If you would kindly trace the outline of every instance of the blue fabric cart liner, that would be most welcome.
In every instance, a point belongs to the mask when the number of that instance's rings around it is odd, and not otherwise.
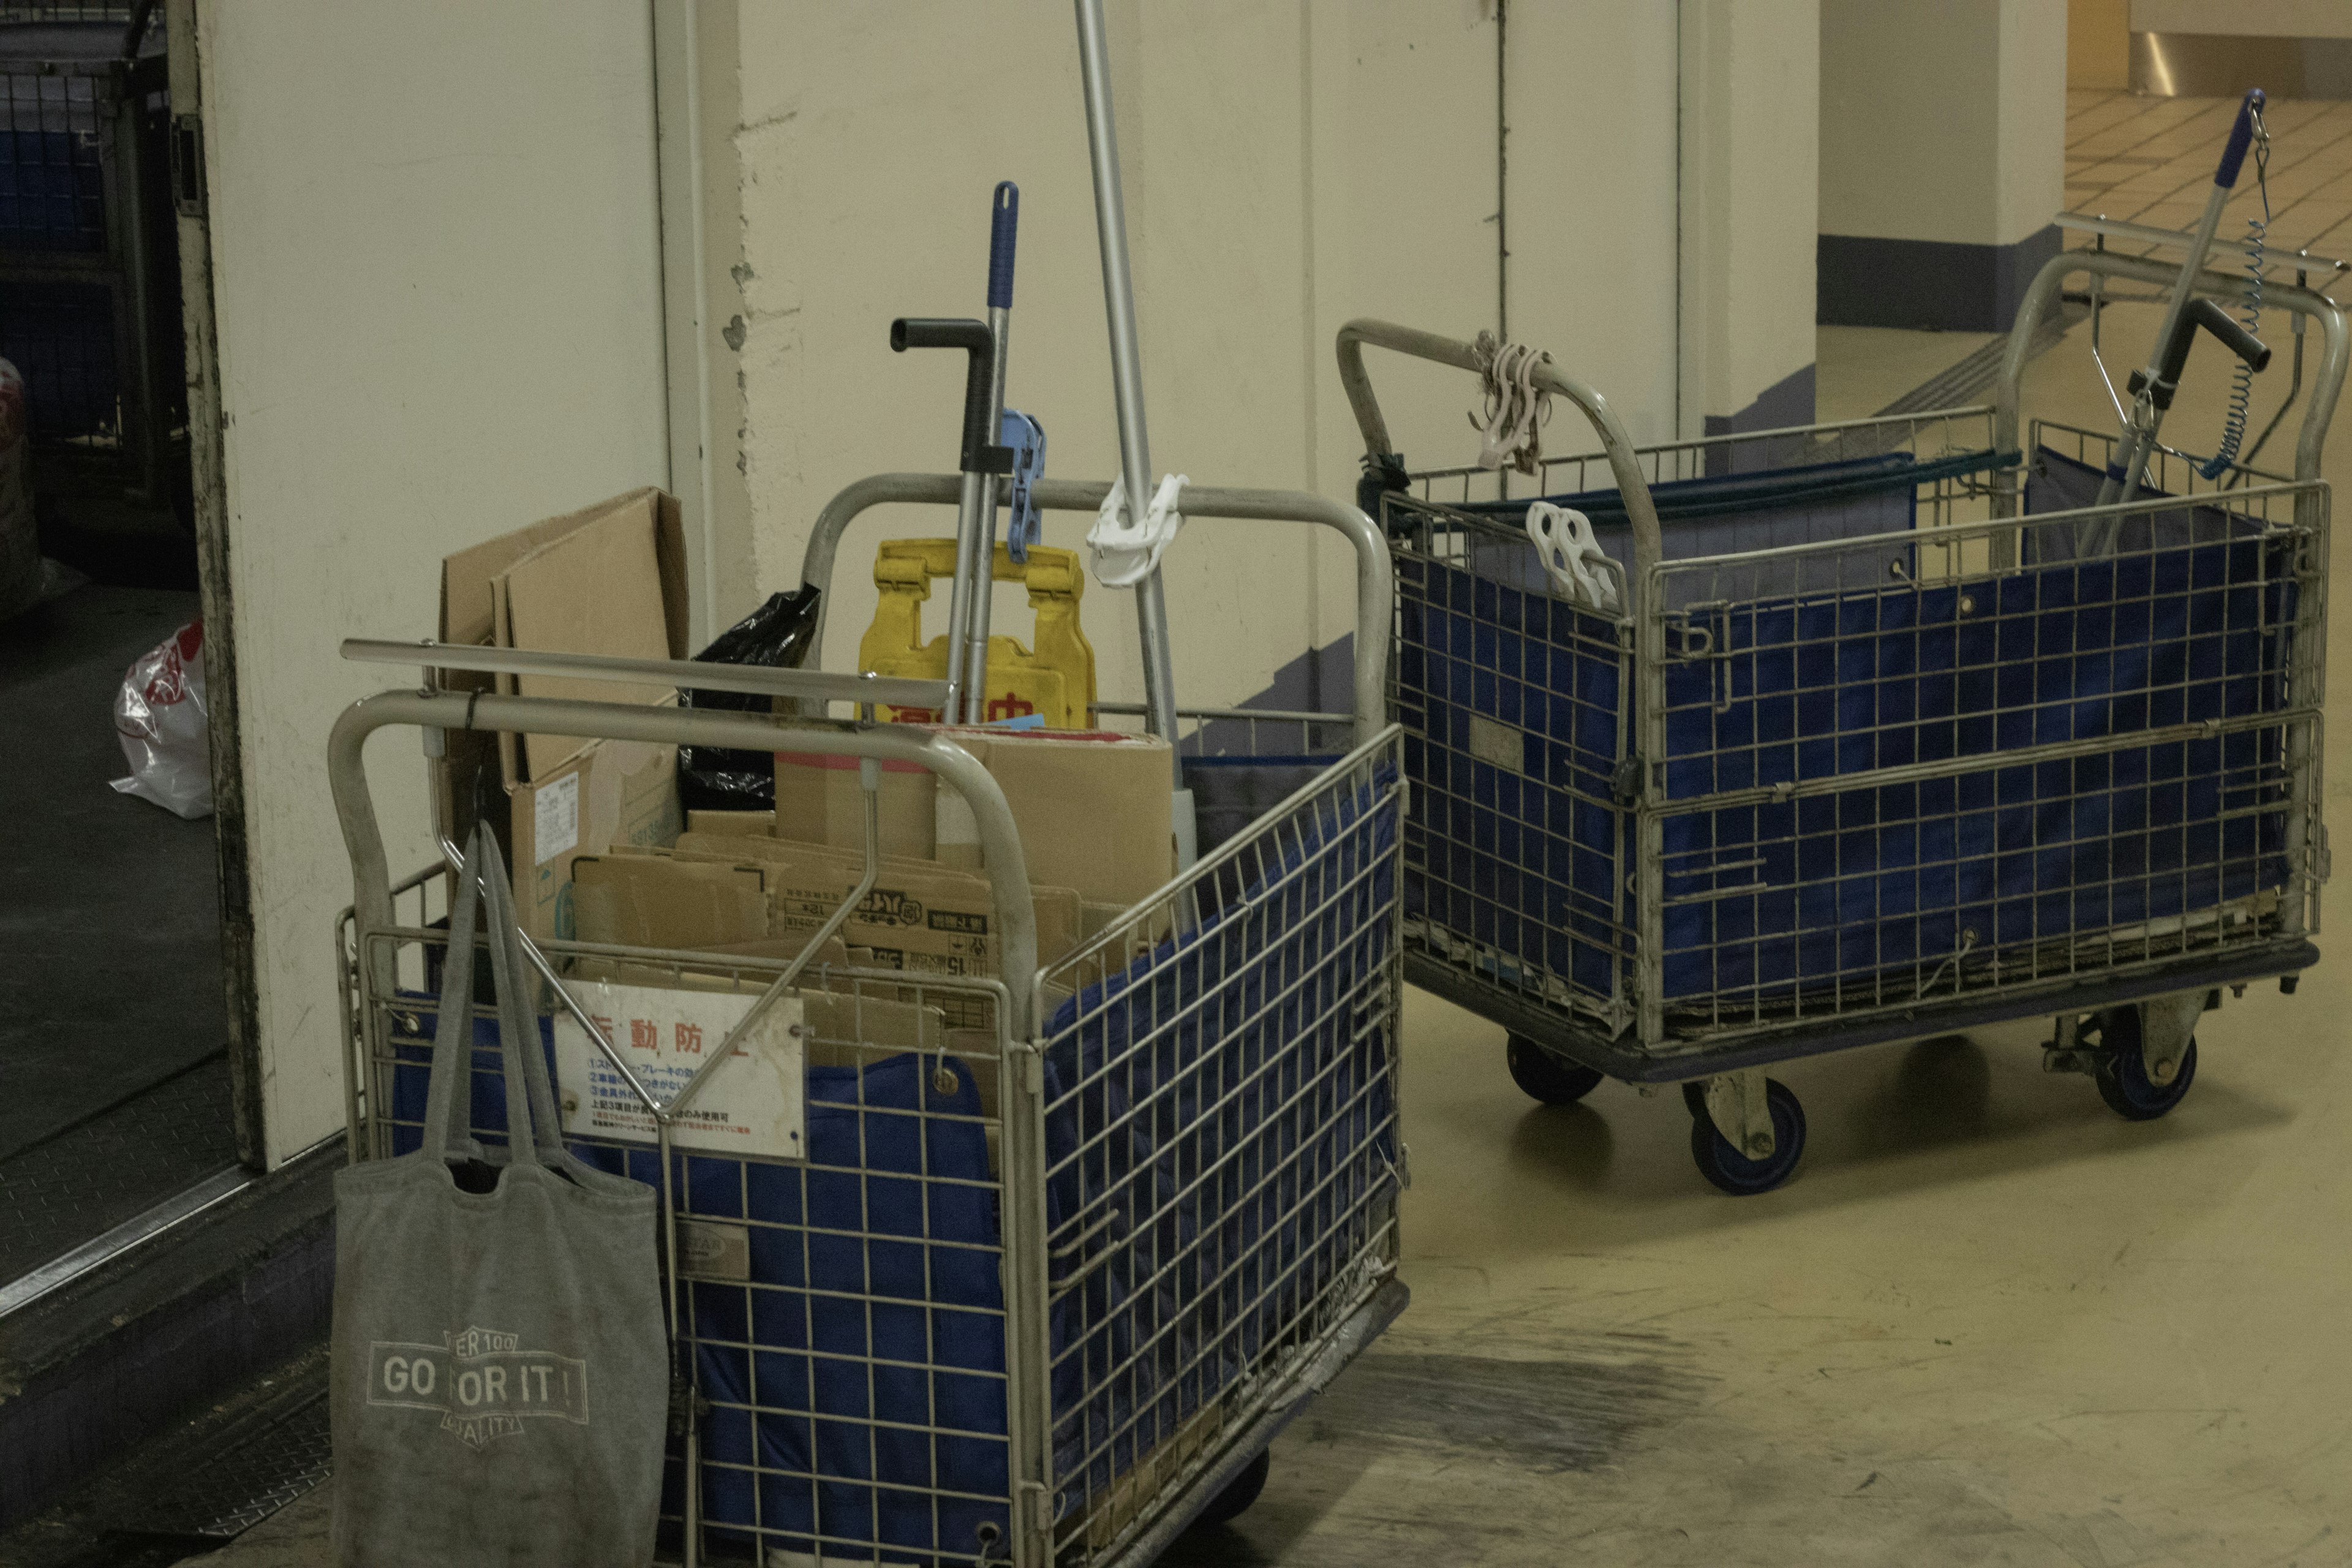
[[[2121,558],[2049,563],[1959,584],[1762,599],[1710,616],[1713,649],[1668,667],[1665,787],[1670,800],[1831,780],[1874,769],[1983,757],[1931,779],[1690,812],[1665,818],[1664,992],[1675,1003],[1756,1005],[1822,986],[1910,980],[1916,990],[2001,951],[2207,909],[2285,879],[2279,732],[2264,728],[2134,746],[2130,736],[2168,726],[2276,711],[2295,596],[2283,546],[2211,507],[2125,534]],[[1612,793],[1623,682],[1613,626],[1566,604],[1411,555],[1401,557],[1400,687],[1412,801],[1406,910],[1481,946],[1481,962],[1516,980],[1549,973],[1604,1002],[1631,976],[1630,818]],[[2085,756],[2004,764],[2000,753],[2056,742],[2092,742]],[[1496,762],[1496,733],[1518,742],[1517,766]]]
[[[1920,487],[2001,467],[1996,453],[1979,449],[1922,461],[1906,452],[1664,482],[1650,489],[1661,521],[1664,559],[1688,560],[1845,539],[1871,542],[1856,551],[1818,553],[1794,560],[1737,563],[1711,573],[1678,574],[1666,580],[1667,607],[1828,591],[1885,581],[1895,566],[1910,575],[1913,564],[1909,539]],[[1474,575],[1542,594],[1549,584],[1538,557],[1515,538],[1474,536],[1464,541]],[[1632,534],[1622,495],[1611,488],[1541,498],[1586,514],[1602,550],[1630,574],[1633,569]],[[1455,509],[1517,527],[1532,502],[1517,500],[1473,503]]]
[[[1055,1467],[1065,1508],[1105,1488],[1232,1385],[1358,1257],[1370,1234],[1366,1213],[1394,1182],[1386,1035],[1363,1029],[1356,1001],[1391,957],[1397,825],[1392,770],[1381,770],[1368,792],[1321,807],[1310,829],[1283,836],[1280,865],[1190,931],[1063,1003],[1046,1026],[1045,1081]]]
[[[1048,1149],[1066,1151],[1131,1094],[1152,1096],[1135,1138],[1108,1141],[1048,1187],[1049,1222],[1114,1194],[1152,1226],[1051,1309],[1057,1458],[1098,1493],[1227,1386],[1251,1354],[1355,1257],[1349,1221],[1391,1177],[1384,1042],[1356,1037],[1353,1011],[1332,1006],[1387,959],[1397,824],[1392,803],[1364,830],[1365,800],[1354,800],[1288,840],[1281,868],[1233,899],[1220,916],[1062,1007],[1047,1026]],[[1007,1426],[1000,1227],[977,1084],[958,1058],[899,1054],[856,1068],[807,1068],[807,1165],[680,1153],[681,1215],[747,1227],[751,1281],[688,1280],[701,1384],[713,1406],[705,1426],[704,1510],[717,1538],[756,1524],[768,1544],[812,1553],[866,1542],[909,1559],[976,1552],[982,1525],[1006,1530]],[[475,1020],[472,1124],[488,1143],[502,1142],[507,1120],[495,1019]],[[431,1047],[398,1044],[391,1088],[394,1152],[417,1147]],[[603,1168],[657,1184],[659,1160],[653,1149],[574,1142],[574,1152]],[[1101,1072],[1148,1019],[1186,1017],[1115,1075]],[[430,1039],[436,999],[421,996],[403,1033]],[[682,1510],[683,1458],[672,1452],[663,1511]],[[1111,1355],[1129,1374],[1103,1383],[1088,1375]],[[931,1082],[942,1061],[957,1076],[951,1094]],[[541,1018],[541,1047],[553,1061],[551,1019]]]

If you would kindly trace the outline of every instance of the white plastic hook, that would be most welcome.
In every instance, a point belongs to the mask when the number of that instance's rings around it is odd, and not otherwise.
[[[1095,577],[1104,587],[1129,588],[1144,580],[1157,566],[1161,554],[1184,523],[1178,503],[1182,487],[1189,482],[1188,475],[1165,474],[1139,522],[1130,515],[1123,478],[1115,480],[1087,535]]]
[[[1577,603],[1603,613],[1614,613],[1619,606],[1615,581],[1601,563],[1607,559],[1586,514],[1541,500],[1530,504],[1525,519],[1526,531],[1557,591]]]
[[[1537,473],[1540,457],[1538,430],[1549,415],[1549,394],[1534,384],[1538,368],[1551,361],[1549,353],[1528,345],[1499,342],[1492,332],[1482,331],[1473,347],[1486,392],[1486,416],[1471,415],[1471,423],[1481,434],[1479,466],[1491,470],[1509,466],[1528,474]]]

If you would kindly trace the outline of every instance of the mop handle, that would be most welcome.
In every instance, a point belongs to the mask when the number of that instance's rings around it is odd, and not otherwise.
[[[2221,158],[2204,213],[2193,236],[2153,346],[2150,362],[2139,376],[2139,399],[2125,426],[2116,456],[2103,482],[2097,505],[2128,503],[2137,495],[2170,393],[2164,372],[2167,353],[2176,344],[2221,218],[2253,138],[2266,94],[2259,88],[2246,91]],[[2113,530],[2104,527],[2097,531],[2104,540]],[[2164,388],[2161,402],[2156,401],[2159,386]]]
[[[1008,180],[998,184],[993,198],[987,304],[992,309],[1009,309],[1012,304],[1019,198],[1017,185]]]
[[[1007,458],[982,482],[976,530],[960,537],[958,592],[950,598],[968,606],[965,621],[950,639],[950,658],[959,649],[966,666],[961,681],[964,712],[946,714],[949,721],[986,722],[987,668],[992,610],[992,569],[1000,483],[995,475],[1012,473],[1011,447],[998,447]],[[992,191],[986,317],[993,348],[992,373],[983,414],[993,441],[1002,441],[1003,390],[1009,356],[1009,333],[1019,201],[1017,184],[1003,180]]]

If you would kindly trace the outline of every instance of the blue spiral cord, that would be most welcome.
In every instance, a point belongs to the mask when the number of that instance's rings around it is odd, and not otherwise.
[[[2259,332],[2263,293],[2267,226],[2271,217],[2266,179],[2268,137],[2257,121],[2256,177],[2264,212],[2260,219],[2249,219],[2244,244],[2249,279],[2243,322],[2250,333]],[[2221,443],[2214,456],[2198,467],[2198,472],[2208,481],[2218,479],[2233,465],[2248,426],[2253,368],[2242,359],[2237,363]]]

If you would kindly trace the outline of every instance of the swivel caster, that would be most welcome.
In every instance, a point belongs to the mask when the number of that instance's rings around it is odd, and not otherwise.
[[[1605,1075],[1594,1069],[1563,1060],[1524,1036],[1513,1034],[1507,1040],[1507,1065],[1515,1083],[1532,1099],[1548,1105],[1563,1106],[1580,1101],[1602,1081]]]
[[[1807,1123],[1799,1100],[1784,1084],[1758,1075],[1770,1126],[1769,1148],[1752,1152],[1737,1146],[1724,1134],[1707,1103],[1707,1089],[1701,1081],[1685,1084],[1685,1097],[1693,1112],[1691,1152],[1700,1171],[1717,1189],[1733,1195],[1750,1195],[1770,1191],[1789,1180],[1802,1155]],[[1738,1094],[1741,1086],[1724,1082],[1727,1092]],[[1750,1135],[1750,1150],[1762,1142]]]

